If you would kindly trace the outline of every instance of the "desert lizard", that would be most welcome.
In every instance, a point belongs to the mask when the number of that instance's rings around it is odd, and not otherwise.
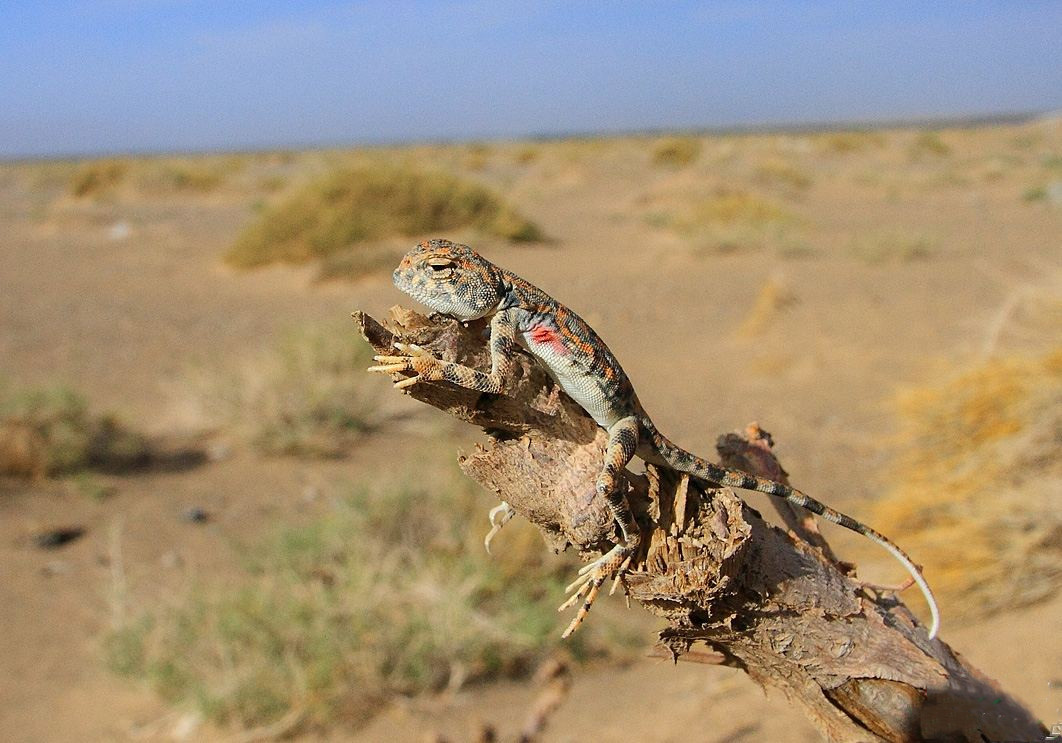
[[[660,433],[639,402],[633,386],[617,360],[593,329],[571,310],[519,276],[498,267],[467,246],[439,239],[421,242],[404,257],[392,277],[397,288],[438,313],[465,322],[489,317],[491,370],[488,374],[456,363],[439,360],[416,345],[394,344],[400,355],[378,355],[370,372],[412,374],[394,384],[401,389],[423,381],[445,381],[483,393],[500,394],[513,373],[519,347],[535,357],[564,391],[609,433],[603,466],[596,483],[597,493],[606,500],[620,531],[620,543],[580,570],[579,578],[567,588],[573,595],[560,607],[563,611],[583,597],[583,603],[563,636],[571,635],[584,619],[604,582],[622,575],[639,544],[640,534],[621,485],[620,474],[635,455],[650,463],[664,465],[706,482],[762,492],[785,500],[865,536],[884,547],[904,565],[925,596],[932,616],[929,638],[935,637],[939,627],[939,612],[930,588],[911,558],[883,534],[787,485],[715,465],[677,446]],[[505,502],[490,511],[491,530],[486,544],[512,513]]]

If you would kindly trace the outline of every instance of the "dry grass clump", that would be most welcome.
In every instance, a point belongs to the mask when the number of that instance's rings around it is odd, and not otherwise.
[[[720,189],[707,199],[697,204],[694,211],[694,219],[696,223],[706,225],[726,225],[745,224],[753,226],[791,222],[795,219],[785,208],[774,202],[749,191],[730,189]]]
[[[670,137],[657,142],[654,147],[652,155],[652,162],[656,165],[679,168],[690,165],[696,161],[700,156],[702,148],[702,143],[700,139],[695,137]]]
[[[340,723],[362,724],[391,699],[491,679],[524,675],[558,640],[563,621],[554,610],[570,567],[554,558],[544,562],[541,540],[529,526],[513,523],[498,538],[493,558],[483,551],[487,501],[478,489],[438,455],[418,456],[418,485],[391,481],[356,487],[316,521],[300,527],[286,527],[270,539],[245,550],[247,571],[235,588],[199,584],[185,602],[173,608],[153,610],[110,635],[105,647],[110,667],[123,674],[148,680],[166,699],[195,702],[211,719],[245,728],[284,720],[304,730]],[[590,623],[568,647],[583,654],[599,623]]]
[[[343,457],[363,435],[372,430],[378,422],[375,387],[363,371],[371,364],[371,350],[351,332],[343,332],[317,327],[292,329],[283,334],[274,348],[248,360],[235,371],[200,375],[190,391],[190,405],[196,409],[195,418],[199,425],[224,430],[249,443],[262,454],[326,458]]]
[[[360,279],[386,269],[393,268],[399,261],[402,254],[410,247],[404,243],[398,248],[388,242],[382,242],[355,246],[329,255],[321,260],[317,271],[316,280],[322,282],[341,280],[350,281]]]
[[[882,148],[887,142],[886,136],[882,132],[870,131],[845,131],[841,132],[832,132],[818,136],[815,140],[819,144],[819,149],[825,152],[842,154],[847,153],[859,152],[872,148]]]
[[[910,235],[894,232],[886,232],[856,236],[848,246],[849,253],[854,257],[869,264],[905,263],[929,259],[940,251],[936,242],[924,235]]]
[[[779,277],[771,277],[763,285],[752,308],[743,321],[737,332],[740,337],[753,338],[762,335],[778,317],[782,313],[799,301],[797,296]]]
[[[246,158],[234,155],[223,157],[170,158],[144,162],[136,174],[136,184],[141,191],[152,193],[208,193],[216,190],[224,184],[226,180],[246,167]]]
[[[78,167],[72,176],[68,185],[70,193],[74,196],[80,198],[92,196],[99,196],[112,190],[124,180],[130,170],[130,165],[127,161],[115,159],[103,159],[85,162]]]
[[[801,220],[782,206],[753,192],[736,189],[720,188],[710,195],[691,202],[679,211],[653,211],[646,216],[646,222],[655,227],[671,229],[686,236],[704,252],[723,254],[762,249],[771,245],[784,243],[790,229],[801,224]]]
[[[937,157],[947,157],[951,152],[951,147],[946,143],[938,132],[928,131],[919,134],[911,144],[908,151],[910,155],[913,159],[920,159],[926,156]]]
[[[492,146],[482,142],[476,142],[468,145],[465,152],[464,161],[464,166],[468,169],[474,171],[481,171],[486,168],[493,153]]]
[[[799,192],[804,191],[812,185],[812,179],[810,175],[783,158],[773,157],[764,160],[755,167],[753,177],[756,182],[767,187],[774,187],[793,192]]]
[[[145,438],[121,425],[113,416],[92,416],[83,397],[67,387],[55,386],[23,390],[0,389],[0,475],[19,477],[39,477],[70,474],[85,470],[120,471],[145,465],[152,455]]]
[[[471,227],[515,241],[542,240],[542,231],[485,187],[442,173],[395,166],[366,167],[360,166],[336,171],[304,187],[282,202],[266,209],[259,220],[246,229],[226,256],[227,262],[236,267],[247,268],[275,262],[299,263],[324,258],[366,241],[397,236],[415,236],[442,230]]]
[[[70,193],[79,198],[111,195],[121,187],[126,194],[148,195],[182,193],[210,193],[222,186],[228,178],[246,167],[247,158],[237,155],[176,158],[108,159],[87,161],[79,165],[69,179],[68,186]]]
[[[946,604],[973,616],[1043,599],[1057,591],[1062,573],[1062,511],[1057,504],[1062,488],[1062,346],[1040,357],[1014,356],[994,359],[932,386],[909,391],[897,400],[903,420],[902,449],[895,468],[900,481],[878,510],[877,523],[927,565],[928,578]]]
[[[532,163],[539,159],[541,152],[541,148],[536,146],[526,146],[521,148],[515,153],[514,158],[515,162],[518,164],[524,165]]]

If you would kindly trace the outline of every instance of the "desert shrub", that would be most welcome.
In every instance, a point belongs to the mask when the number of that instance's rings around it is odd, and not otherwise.
[[[251,267],[276,262],[298,263],[323,258],[369,240],[400,236],[410,236],[465,227],[474,227],[513,241],[537,240],[542,238],[541,231],[485,187],[442,173],[392,166],[346,168],[336,171],[306,186],[275,206],[266,209],[259,219],[242,233],[225,258],[230,264],[239,267]]]
[[[145,438],[123,426],[112,416],[91,415],[84,397],[63,385],[19,390],[0,389],[0,475],[27,477],[68,474],[86,470],[117,471],[144,465],[152,454]]]
[[[805,171],[801,170],[791,163],[781,158],[769,158],[757,165],[754,172],[754,179],[762,185],[796,192],[803,191],[810,187],[813,180]]]
[[[699,138],[691,137],[670,137],[656,143],[653,150],[652,158],[653,164],[670,167],[684,167],[693,163],[699,158],[702,148],[702,143]]]
[[[652,211],[646,215],[646,222],[655,227],[668,228],[689,237],[701,252],[724,254],[760,249],[784,241],[789,230],[800,225],[802,220],[774,201],[748,191],[722,188],[707,196],[694,200],[675,211]]]
[[[857,236],[849,243],[849,253],[854,257],[869,264],[904,263],[928,259],[940,252],[937,244],[927,236],[915,234],[911,235],[895,232],[883,232]]]
[[[1048,195],[1047,188],[1044,186],[1033,186],[1025,189],[1022,193],[1021,200],[1026,203],[1046,202]]]
[[[206,193],[214,191],[222,185],[226,179],[246,166],[245,159],[237,156],[210,157],[151,160],[143,163],[136,173],[136,183],[141,190],[151,193],[171,193],[175,192]]]
[[[937,132],[928,131],[919,134],[911,144],[909,148],[909,153],[913,159],[918,159],[925,156],[944,157],[951,153],[951,148]]]
[[[77,168],[69,182],[69,189],[71,194],[79,198],[100,195],[111,190],[124,180],[129,170],[129,163],[122,160],[108,159],[85,162]]]
[[[720,189],[710,197],[698,203],[695,208],[693,218],[696,223],[707,225],[717,224],[722,225],[747,224],[753,226],[793,221],[794,217],[781,206],[752,192],[733,189]]]
[[[863,151],[870,148],[882,148],[888,141],[883,133],[874,131],[842,131],[824,134],[817,137],[815,141],[818,143],[819,149],[825,152],[842,154]]]
[[[771,277],[762,286],[753,306],[742,322],[737,332],[739,336],[750,338],[763,335],[781,314],[799,301],[797,296],[780,278]]]
[[[399,249],[387,244],[365,244],[351,247],[327,256],[320,261],[316,277],[318,281],[349,280],[359,279],[385,269],[392,269],[399,261],[404,249]]]
[[[314,327],[286,330],[273,348],[249,358],[237,369],[189,376],[193,379],[189,402],[199,410],[198,418],[201,424],[229,430],[263,454],[332,458],[345,455],[361,436],[372,430],[379,420],[375,412],[375,392],[379,387],[364,370],[372,363],[372,349],[352,332]]]
[[[514,158],[515,162],[519,164],[529,164],[537,160],[540,155],[540,148],[535,146],[526,146],[521,148],[515,153]]]
[[[464,161],[464,166],[470,170],[477,171],[484,170],[488,164],[493,152],[492,146],[482,142],[468,144],[465,154]]]
[[[497,539],[506,547],[491,558],[482,549],[486,501],[483,492],[432,453],[417,459],[423,485],[397,481],[354,487],[317,520],[299,527],[289,527],[245,549],[246,569],[238,585],[224,588],[200,583],[182,604],[144,613],[110,635],[106,644],[108,662],[117,672],[149,680],[167,699],[196,702],[206,714],[221,722],[246,726],[266,724],[294,712],[308,727],[364,722],[389,699],[490,679],[524,675],[556,641],[565,619],[554,610],[572,567],[545,555],[540,538],[529,526],[513,523]],[[591,651],[587,641],[598,631],[591,622],[569,645],[578,655]]]
[[[974,616],[1046,598],[1057,591],[1062,573],[1062,515],[1056,499],[1062,488],[1062,459],[1059,455],[1058,431],[1062,430],[1062,351],[1061,347],[1045,355],[998,357],[929,386],[908,391],[896,399],[902,422],[897,463],[898,483],[878,508],[877,523],[926,565],[927,578],[940,595],[944,605]]]

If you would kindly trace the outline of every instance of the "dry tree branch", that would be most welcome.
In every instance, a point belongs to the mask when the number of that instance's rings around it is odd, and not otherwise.
[[[835,562],[821,536],[800,514],[786,514],[790,533],[770,525],[727,488],[708,489],[666,468],[648,466],[644,475],[627,474],[629,500],[643,533],[642,545],[624,582],[629,595],[670,625],[660,633],[660,643],[677,659],[700,642],[724,664],[741,668],[763,686],[781,690],[831,741],[1042,741],[1048,731],[1019,703],[939,640],[931,641],[897,597],[870,591]],[[574,547],[585,558],[596,557],[617,539],[608,506],[597,499],[595,485],[607,437],[579,406],[554,390],[542,368],[525,358],[505,395],[485,395],[444,383],[416,384],[408,394],[459,419],[483,427],[489,442],[459,460],[462,470],[538,527],[552,550]],[[389,353],[393,342],[417,343],[441,358],[479,368],[490,367],[483,322],[462,324],[394,307],[388,328],[361,312],[353,314],[364,338],[380,353]],[[785,476],[764,438],[753,430],[752,440],[728,435],[720,443],[725,462],[770,477]]]

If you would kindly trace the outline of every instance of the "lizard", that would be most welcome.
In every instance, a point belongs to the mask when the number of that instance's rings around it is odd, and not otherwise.
[[[395,287],[437,313],[464,322],[489,318],[490,373],[438,359],[417,345],[395,342],[396,355],[376,355],[369,372],[404,375],[393,386],[403,389],[422,382],[445,381],[480,393],[501,394],[515,370],[516,358],[521,349],[537,360],[563,391],[608,433],[602,468],[596,482],[596,492],[607,504],[619,531],[619,542],[601,557],[584,566],[566,592],[572,594],[558,610],[570,609],[582,597],[583,603],[562,636],[569,637],[585,619],[603,584],[613,577],[613,592],[640,543],[640,533],[627,500],[620,475],[635,456],[650,464],[665,466],[705,483],[761,492],[787,501],[864,536],[886,549],[904,566],[925,597],[932,615],[928,638],[935,638],[940,624],[939,611],[931,589],[913,560],[885,535],[788,485],[716,465],[677,446],[660,432],[639,401],[633,385],[609,348],[593,329],[573,311],[526,280],[490,262],[471,247],[442,239],[422,241],[404,256],[392,276]],[[491,530],[485,541],[488,551],[491,538],[514,513],[505,502],[490,511]]]

